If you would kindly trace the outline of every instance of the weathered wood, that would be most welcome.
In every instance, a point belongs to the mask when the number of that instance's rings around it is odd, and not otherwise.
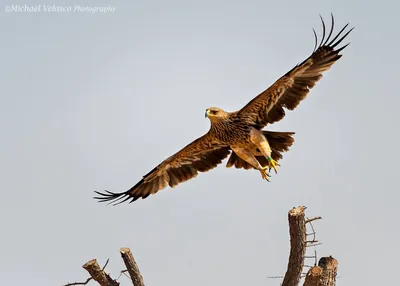
[[[314,236],[310,241],[307,241],[307,236],[306,225],[311,223],[316,220],[321,219],[321,217],[317,217],[309,219],[305,219],[305,211],[306,207],[301,206],[291,209],[288,213],[289,230],[290,238],[290,253],[286,272],[281,286],[298,286],[301,280],[304,263],[306,248],[311,243],[315,243],[315,231],[310,234]],[[311,267],[306,276],[303,286],[335,286],[338,264],[337,260],[331,256],[327,257],[322,257],[319,261],[318,266]],[[64,286],[69,286],[86,285],[92,278],[102,286],[119,286],[119,283],[103,271],[107,264],[102,269],[98,264],[95,258],[84,264],[83,268],[88,271],[91,277],[84,282],[79,282],[69,283]],[[133,286],[144,286],[144,282],[138,266],[129,248],[121,248],[120,252],[127,269],[120,273],[128,272],[130,276]]]
[[[129,248],[121,248],[120,251],[123,260],[126,266],[128,272],[131,278],[132,282],[134,286],[144,286],[144,283],[143,278],[139,270],[139,268]]]
[[[337,271],[338,263],[336,259],[331,256],[327,257],[322,257],[319,261],[318,266],[311,267],[307,274],[305,281],[303,286],[335,286],[336,280]]]
[[[306,229],[305,216],[304,212],[307,207],[301,206],[291,209],[288,214],[289,225],[290,239],[290,252],[287,270],[285,274],[282,286],[297,286],[300,281],[304,263],[306,248]]]
[[[85,270],[87,270],[93,279],[94,280],[98,282],[101,286],[119,286],[119,283],[111,278],[108,274],[106,274],[102,268],[99,265],[95,259],[89,261],[82,266]]]
[[[319,261],[318,266],[321,267],[323,271],[320,283],[320,285],[329,286],[335,286],[336,284],[336,280],[338,265],[338,261],[334,258],[331,256],[327,257],[322,257]]]
[[[322,268],[318,266],[312,266],[307,273],[303,286],[316,286],[320,285],[319,283],[322,276],[322,272],[323,272]]]

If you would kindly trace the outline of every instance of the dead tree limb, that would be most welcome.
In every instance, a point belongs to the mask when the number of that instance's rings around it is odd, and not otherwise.
[[[322,268],[323,272],[322,273],[321,281],[321,285],[328,286],[335,286],[336,282],[336,278],[338,265],[338,261],[334,258],[331,256],[327,257],[322,257],[319,261],[318,266]]]
[[[90,278],[87,278],[87,280],[83,282],[75,282],[66,284],[63,286],[72,286],[83,285],[87,285],[92,279],[92,277],[88,277]]]
[[[121,248],[120,251],[121,255],[131,279],[134,286],[144,286],[144,283],[143,278],[139,270],[139,268],[129,248]]]
[[[283,281],[282,286],[297,286],[299,283],[301,278],[306,250],[306,229],[305,216],[304,212],[307,207],[301,206],[291,209],[288,214],[289,225],[290,239],[290,252],[288,264],[286,273]]]
[[[119,283],[111,278],[108,274],[106,274],[102,268],[99,265],[95,259],[89,261],[82,266],[85,270],[87,270],[93,279],[94,280],[98,282],[101,286],[119,286]]]
[[[303,286],[335,286],[336,280],[337,271],[338,263],[336,259],[331,256],[327,257],[322,257],[319,261],[318,266],[313,266],[308,272]]]
[[[313,221],[322,219],[322,217],[320,216],[316,216],[318,217],[314,217],[309,219],[307,218],[305,222],[306,224],[309,223],[313,222]]]
[[[85,280],[87,281],[82,282],[78,282],[68,283],[62,286],[73,286],[82,285],[86,285],[94,278],[90,277]],[[102,269],[103,270],[105,269],[108,264],[109,260],[108,258]]]
[[[312,266],[307,273],[303,286],[319,286],[320,280],[322,276],[322,268],[318,266]]]

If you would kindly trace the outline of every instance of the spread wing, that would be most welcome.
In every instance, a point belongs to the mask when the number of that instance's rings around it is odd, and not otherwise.
[[[173,187],[197,176],[198,172],[205,172],[214,168],[226,158],[230,153],[230,147],[216,143],[211,135],[208,133],[194,141],[175,154],[165,160],[147,174],[134,186],[127,191],[122,193],[115,193],[108,191],[102,192],[96,192],[99,196],[94,198],[102,202],[108,202],[118,204],[126,201],[130,199],[132,203],[139,198],[145,198],[163,189],[168,185]]]
[[[325,24],[321,16],[323,28],[323,36],[317,48],[317,37],[314,29],[315,41],[314,53],[279,79],[270,87],[252,100],[247,105],[237,112],[238,116],[242,118],[246,123],[261,128],[270,123],[276,122],[282,119],[285,115],[284,107],[292,111],[306,97],[310,90],[322,77],[322,73],[330,68],[343,55],[338,55],[348,44],[342,47],[336,48],[353,29],[351,29],[341,36],[349,24],[345,25],[335,37],[331,40],[334,24],[334,18],[331,14],[332,23],[329,33],[325,40]]]

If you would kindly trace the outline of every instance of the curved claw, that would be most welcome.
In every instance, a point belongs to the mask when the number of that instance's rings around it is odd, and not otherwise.
[[[267,168],[269,167],[264,167],[259,170],[261,174],[262,178],[268,181],[269,181],[270,174],[268,173]]]

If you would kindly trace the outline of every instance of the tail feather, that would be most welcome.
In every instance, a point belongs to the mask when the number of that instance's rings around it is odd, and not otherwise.
[[[284,132],[266,131],[262,131],[263,134],[267,139],[272,151],[271,157],[276,161],[278,161],[283,158],[282,153],[288,151],[290,146],[294,143],[294,137],[293,139],[294,132]],[[228,161],[226,166],[229,167],[235,166],[235,168],[254,169],[254,167],[250,164],[239,157],[233,151]],[[256,158],[263,167],[268,165],[267,159],[263,156],[256,156]]]

